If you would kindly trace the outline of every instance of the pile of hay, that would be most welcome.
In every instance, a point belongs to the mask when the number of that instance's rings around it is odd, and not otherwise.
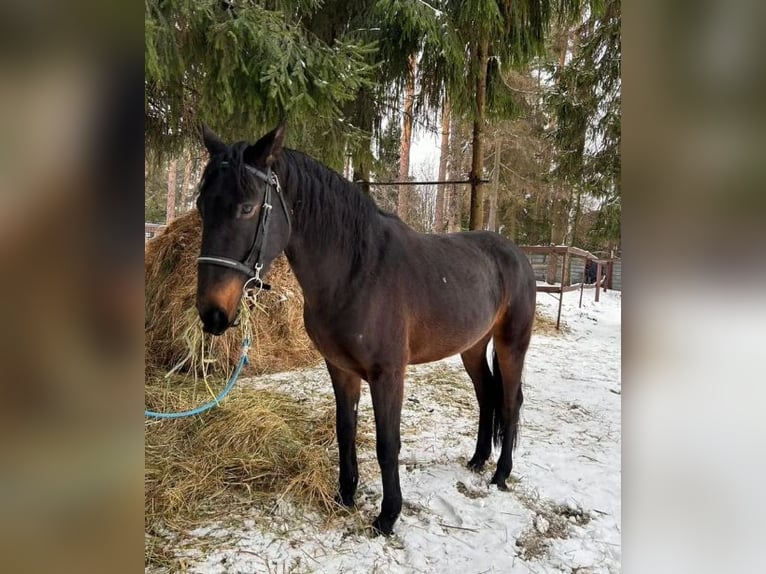
[[[195,306],[197,258],[200,250],[201,228],[198,212],[192,211],[177,218],[161,233],[147,244],[145,259],[145,349],[147,366],[168,371],[179,367],[183,373],[227,375],[240,357],[242,333],[246,319],[244,315],[240,329],[229,329],[223,336],[213,337],[203,334]],[[252,311],[249,322],[253,335],[253,346],[249,354],[251,373],[275,372],[312,365],[319,361],[320,355],[313,347],[303,327],[303,302],[300,288],[285,259],[282,255],[273,264],[266,279],[272,284],[272,291],[260,293],[258,297],[259,308]]]
[[[178,570],[173,564],[178,550],[175,535],[206,523],[226,523],[246,515],[254,508],[272,508],[277,501],[284,498],[297,505],[317,509],[331,516],[338,508],[334,502],[337,480],[337,459],[335,446],[334,407],[328,396],[308,404],[282,393],[241,386],[220,407],[196,417],[166,421],[148,421],[145,425],[145,565]],[[188,376],[157,374],[148,376],[145,403],[152,410],[185,410],[199,404],[205,381]]]
[[[175,530],[188,527],[206,519],[216,519],[223,515],[231,516],[237,507],[249,508],[255,503],[287,495],[293,501],[326,510],[333,509],[336,484],[334,406],[326,397],[314,405],[306,405],[284,393],[241,387],[232,398],[203,416],[168,421],[148,422],[145,426],[145,514],[148,526],[158,523]],[[148,407],[183,410],[194,405],[188,376],[175,382],[162,376],[146,382],[146,402]],[[186,387],[189,393],[177,393],[178,386]],[[174,387],[170,392],[164,392],[168,386]]]

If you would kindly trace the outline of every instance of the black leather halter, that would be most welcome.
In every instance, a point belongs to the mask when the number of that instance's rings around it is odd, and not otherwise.
[[[271,290],[270,286],[261,280],[260,273],[263,268],[262,256],[268,235],[270,217],[272,209],[272,190],[276,193],[288,225],[288,237],[291,231],[291,222],[289,214],[277,175],[270,169],[266,173],[247,164],[246,169],[252,174],[266,183],[266,189],[261,207],[257,229],[248,255],[243,262],[224,257],[214,256],[201,256],[197,258],[198,264],[213,264],[236,270],[244,274],[249,278],[246,284],[254,283],[254,287],[265,290]]]

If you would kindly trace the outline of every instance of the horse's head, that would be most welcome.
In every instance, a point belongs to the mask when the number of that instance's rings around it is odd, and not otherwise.
[[[197,307],[205,331],[217,335],[222,334],[236,319],[240,300],[246,285],[255,287],[260,279],[265,275],[271,263],[286,247],[290,234],[290,217],[279,184],[272,169],[282,150],[284,123],[252,145],[242,142],[227,146],[207,126],[203,126],[203,141],[211,157],[203,173],[197,206],[202,219],[201,254],[198,263]]]

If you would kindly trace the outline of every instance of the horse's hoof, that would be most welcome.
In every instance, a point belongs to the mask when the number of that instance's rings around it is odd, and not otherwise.
[[[497,473],[491,478],[490,484],[495,484],[499,490],[504,491],[508,491],[509,489],[506,483],[506,478],[501,477]]]
[[[388,537],[393,534],[393,525],[396,520],[387,520],[380,517],[382,516],[378,516],[374,521],[371,527],[372,536],[377,536],[382,535]]]
[[[484,469],[486,460],[477,460],[476,458],[472,458],[467,464],[468,469],[474,472],[480,472]]]
[[[335,502],[339,505],[349,509],[355,508],[355,503],[353,495],[347,495],[345,496],[339,493],[335,495]]]

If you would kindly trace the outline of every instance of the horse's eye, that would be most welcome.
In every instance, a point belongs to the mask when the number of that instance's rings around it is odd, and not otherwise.
[[[248,215],[252,213],[254,209],[254,205],[252,204],[242,204],[240,208],[240,213],[243,215]]]

